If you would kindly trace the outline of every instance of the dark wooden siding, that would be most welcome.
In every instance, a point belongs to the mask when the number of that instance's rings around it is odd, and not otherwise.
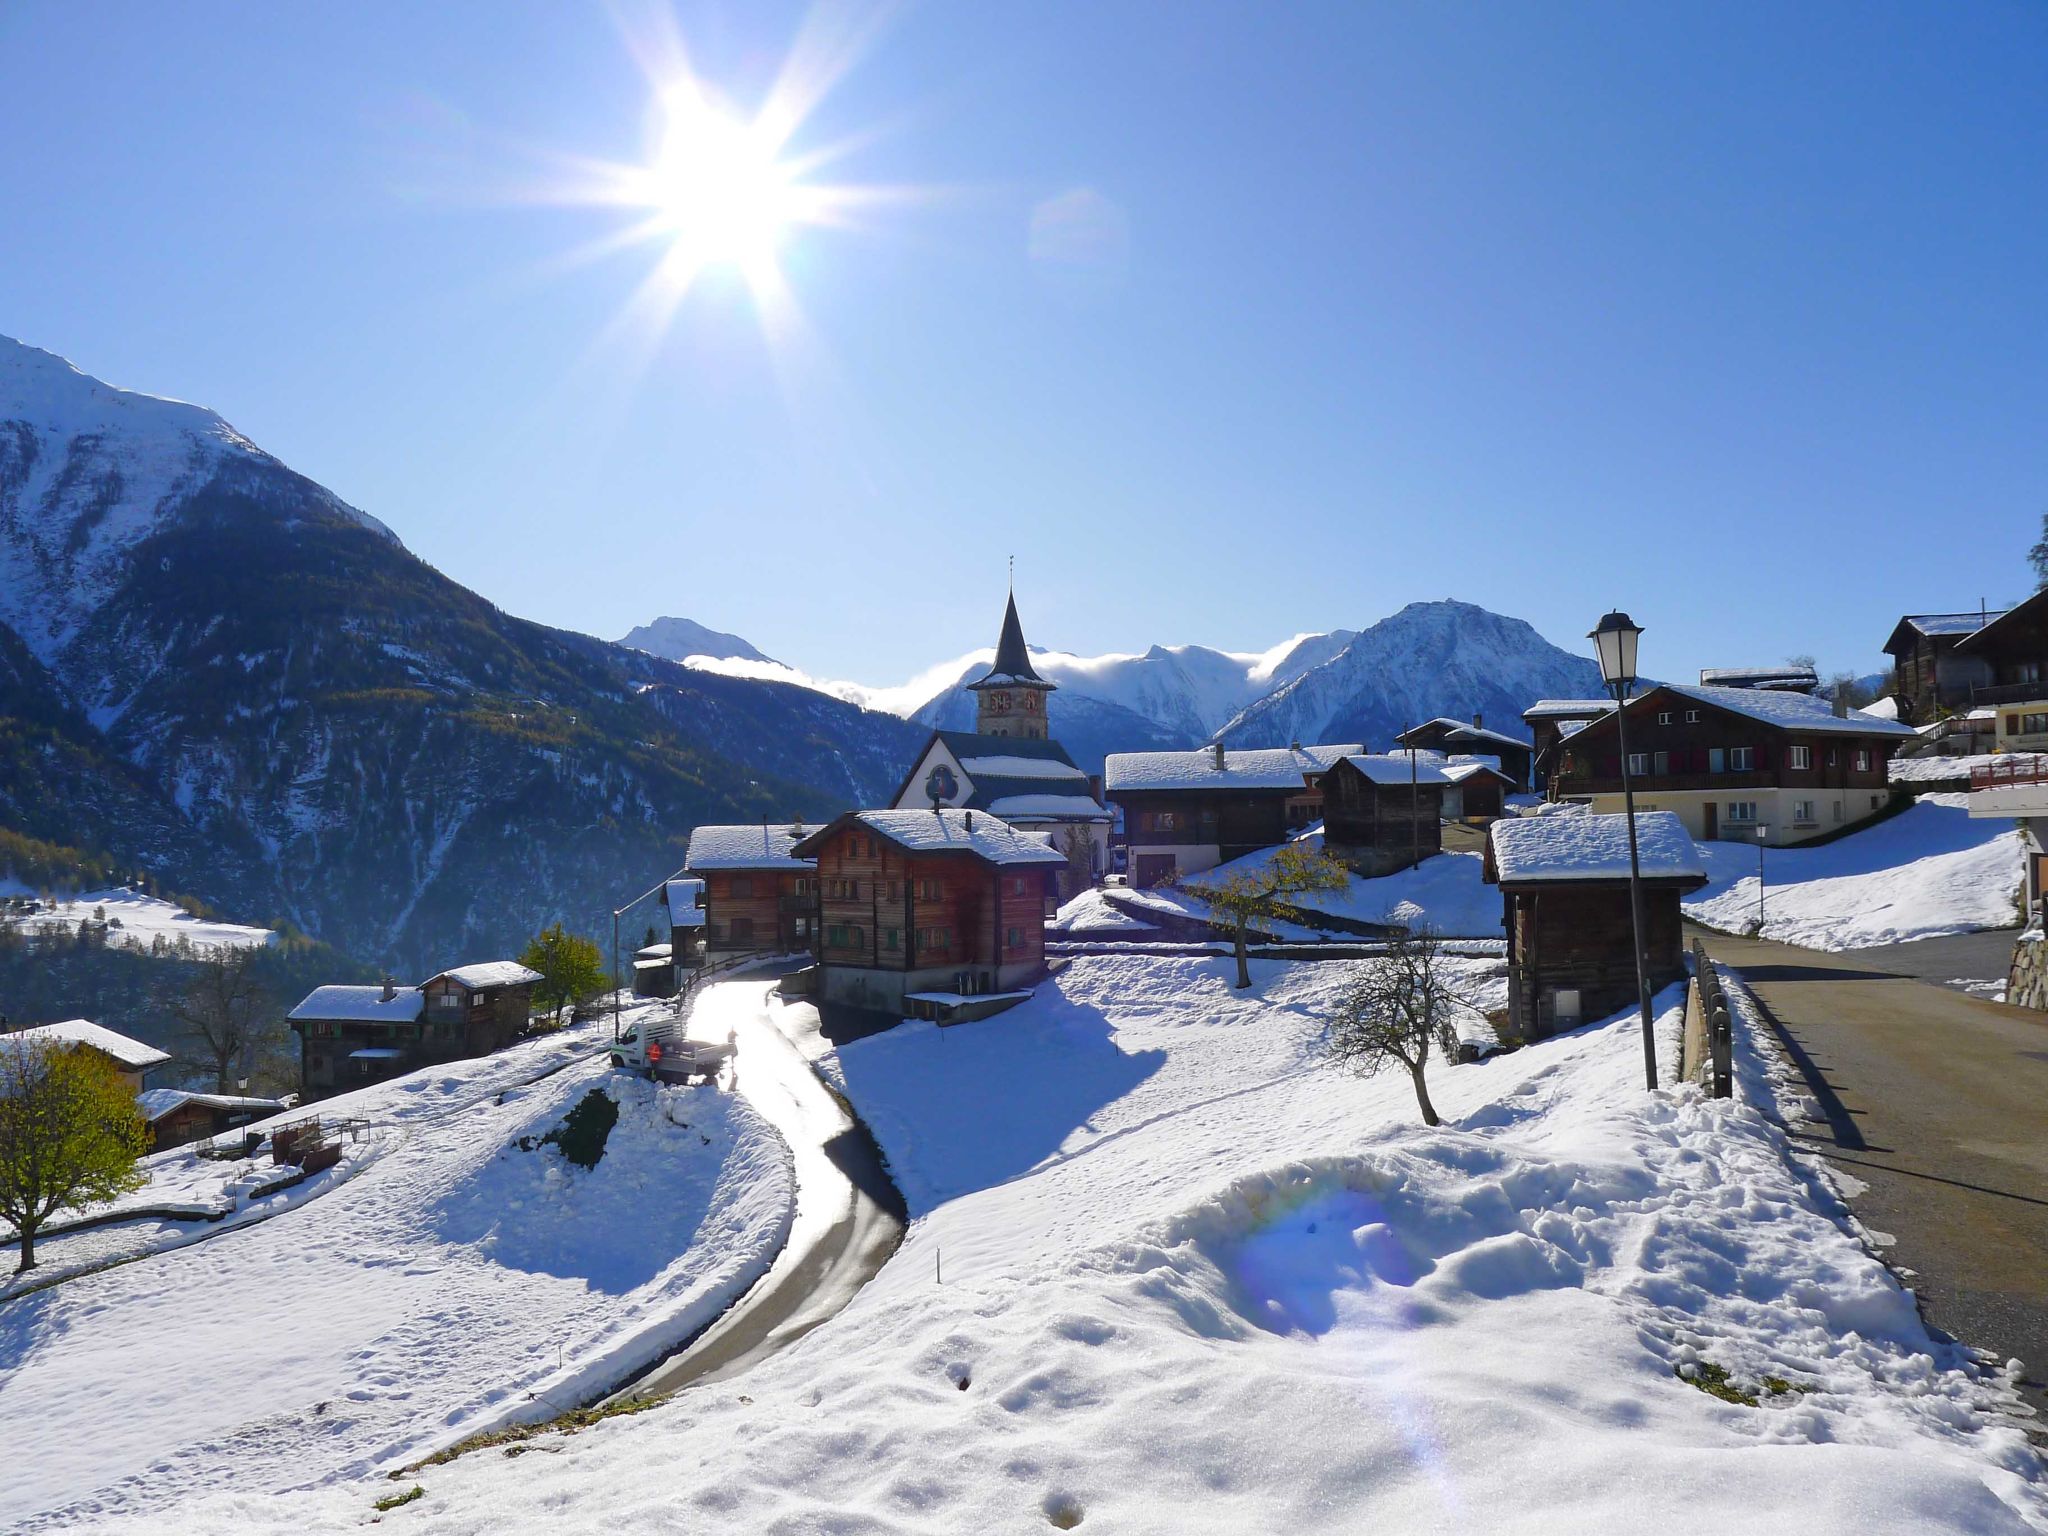
[[[1631,704],[1627,721],[1629,751],[1647,758],[1644,772],[1634,776],[1634,786],[1641,794],[1664,790],[1823,789],[1888,789],[1887,763],[1897,739],[1840,732],[1790,730],[1677,695],[1654,692]],[[1589,725],[1563,745],[1549,785],[1553,797],[1619,792],[1621,768],[1617,724],[1611,716]],[[1731,753],[1744,747],[1752,753],[1751,768],[1733,769]],[[1806,767],[1795,766],[1795,747],[1806,749]],[[1716,749],[1724,753],[1721,771],[1711,768]],[[1857,767],[1857,752],[1868,753],[1867,766]]]

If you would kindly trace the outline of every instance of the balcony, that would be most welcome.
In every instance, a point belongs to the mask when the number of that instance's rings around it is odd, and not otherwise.
[[[2048,816],[2048,756],[2027,755],[2003,757],[1972,769],[1969,814],[1975,818],[1995,818]]]
[[[2036,681],[1978,686],[1970,689],[1970,701],[1973,707],[2018,704],[2041,703],[2048,704],[2048,681]]]

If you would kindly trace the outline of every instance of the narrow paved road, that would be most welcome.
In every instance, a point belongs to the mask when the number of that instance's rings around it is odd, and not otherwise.
[[[1721,935],[1701,934],[1712,957],[1741,971],[1820,1106],[1822,1120],[1793,1127],[1795,1137],[1867,1187],[1850,1204],[1866,1225],[1897,1239],[1887,1257],[1910,1276],[1930,1322],[1967,1343],[2026,1361],[2025,1393],[2038,1408],[2048,1409],[2048,1088],[2048,1017],[1908,978],[1859,951],[1833,954]]]
[[[712,985],[698,998],[690,1019],[690,1038],[717,1044],[735,1040],[735,1085],[789,1143],[797,1165],[797,1208],[788,1243],[767,1274],[718,1320],[681,1350],[607,1400],[667,1396],[693,1383],[729,1377],[786,1346],[841,1310],[899,1246],[905,1226],[905,1209],[868,1132],[823,1085],[793,1034],[815,1029],[815,1009],[770,1001],[771,984],[751,977]]]

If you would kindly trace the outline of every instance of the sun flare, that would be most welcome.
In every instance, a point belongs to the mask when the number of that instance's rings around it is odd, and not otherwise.
[[[755,285],[768,277],[790,224],[802,213],[794,172],[777,160],[777,147],[759,121],[746,122],[706,100],[697,90],[686,87],[672,91],[664,104],[667,120],[657,155],[647,169],[647,200],[679,257],[695,270],[726,264],[738,269]]]

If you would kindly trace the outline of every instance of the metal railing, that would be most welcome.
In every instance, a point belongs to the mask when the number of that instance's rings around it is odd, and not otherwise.
[[[1971,790],[1978,790],[2048,784],[2048,755],[2006,756],[1987,764],[1980,764],[1972,768],[1970,778]]]

